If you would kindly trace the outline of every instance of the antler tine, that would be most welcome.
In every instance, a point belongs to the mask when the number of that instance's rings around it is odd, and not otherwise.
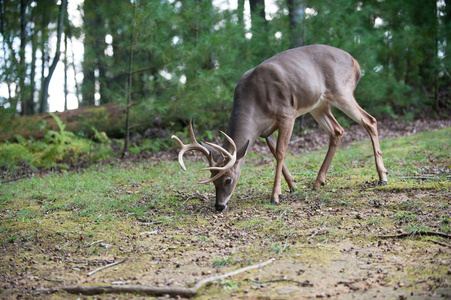
[[[198,143],[195,137],[194,131],[193,129],[192,122],[191,119],[189,125],[190,129],[190,133],[191,143],[186,145],[176,136],[174,134],[171,138],[175,140],[180,146],[181,150],[178,155],[178,161],[181,167],[186,172],[186,168],[183,161],[183,156],[186,151],[194,150],[198,150],[202,152],[207,158],[209,160],[210,166],[211,164],[210,153],[205,147]]]
[[[232,139],[225,133],[222,130],[221,132],[230,143],[233,149],[232,150],[232,154],[219,145],[208,143],[207,144],[212,147],[223,153],[223,154],[229,158],[229,160],[227,164],[223,167],[212,167],[201,169],[204,170],[208,170],[212,171],[213,170],[218,171],[220,172],[213,177],[209,179],[199,182],[201,184],[207,184],[214,181],[220,177],[225,173],[231,168],[233,167],[236,161],[236,145]]]

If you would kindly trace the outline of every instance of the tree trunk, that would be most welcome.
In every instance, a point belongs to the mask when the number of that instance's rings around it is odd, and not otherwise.
[[[21,115],[24,116],[27,114],[26,107],[27,109],[27,90],[25,86],[26,68],[25,54],[26,40],[26,14],[27,0],[21,0],[20,5],[20,49],[19,53],[20,59],[20,67],[19,76],[20,76],[19,80],[20,92],[19,98],[21,102]]]
[[[36,80],[35,82],[36,72],[36,54],[38,46],[37,43],[37,37],[36,30],[35,30],[31,37],[32,49],[32,51],[31,56],[32,54],[30,69],[30,78],[29,97],[29,101],[27,101],[27,114],[34,114],[35,112],[34,102],[34,98],[36,87],[35,88]]]
[[[63,59],[64,67],[64,111],[68,110],[67,109],[68,93],[68,84],[67,80],[68,64],[67,56],[68,52],[67,49],[68,41],[67,43],[68,38],[66,33],[64,36],[64,61]]]
[[[304,19],[305,5],[303,0],[288,0],[289,17],[290,23],[289,21],[290,31],[290,44],[291,48],[299,47],[304,45]]]
[[[135,2],[134,5],[133,23],[132,26],[130,46],[129,57],[129,66],[128,79],[126,91],[127,95],[126,110],[126,120],[125,129],[126,129],[124,141],[124,148],[122,156],[124,158],[129,156],[129,147],[130,125],[130,108],[132,104],[132,96],[133,62],[133,55],[135,39],[136,18],[137,2]]]
[[[75,95],[77,99],[78,106],[81,106],[81,101],[79,95],[80,97],[80,90],[79,85],[77,81],[77,71],[75,63],[75,55],[73,50],[74,48],[73,43],[71,38],[72,48],[72,64],[71,64],[74,71],[74,75],[75,91]]]
[[[254,20],[260,19],[261,20],[266,20],[265,17],[265,1],[263,0],[249,0],[250,4],[251,15],[251,19],[254,26]]]
[[[83,81],[81,87],[82,99],[81,106],[88,106],[95,105],[96,81],[95,71],[96,67],[96,59],[98,55],[101,55],[96,43],[97,37],[94,32],[99,29],[96,23],[97,15],[96,8],[99,4],[95,1],[85,1],[83,4],[83,10],[84,14],[83,18],[84,40],[84,52],[82,65],[83,77]]]
[[[245,27],[244,18],[244,12],[245,0],[238,0],[237,12],[238,16],[238,22],[241,28],[243,28],[243,32]]]
[[[40,109],[42,113],[48,110],[48,90],[51,79],[60,57],[60,50],[62,33],[63,29],[64,19],[65,10],[67,6],[67,0],[63,0],[59,8],[57,28],[57,41],[55,55],[51,64],[48,71],[48,75],[44,79],[43,84],[43,88],[41,92],[41,102],[40,100],[41,105]]]

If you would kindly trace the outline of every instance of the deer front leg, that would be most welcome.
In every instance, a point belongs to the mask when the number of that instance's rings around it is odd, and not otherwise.
[[[277,142],[276,151],[275,157],[277,162],[273,190],[271,196],[271,203],[279,204],[279,198],[281,194],[281,177],[284,164],[284,159],[293,128],[295,117],[291,120],[287,121],[287,120],[279,125],[279,134]]]
[[[297,188],[294,177],[291,174],[285,164],[283,164],[282,169],[282,173],[289,187],[290,191],[290,192],[294,192]],[[276,147],[273,135],[271,134],[270,136],[266,137],[266,141],[269,148],[274,157],[276,157]]]

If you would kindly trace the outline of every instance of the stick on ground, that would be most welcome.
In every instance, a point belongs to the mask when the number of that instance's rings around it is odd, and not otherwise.
[[[172,297],[178,296],[188,298],[195,296],[200,288],[207,283],[225,278],[257,268],[260,268],[276,260],[272,258],[264,262],[254,265],[242,268],[225,274],[212,276],[204,279],[200,281],[191,288],[177,287],[161,287],[137,285],[126,285],[116,286],[112,285],[104,286],[76,286],[60,287],[36,290],[36,294],[48,293],[52,293],[60,291],[65,291],[72,294],[90,295],[94,295],[106,293],[139,293],[151,296],[157,296],[168,295]],[[111,264],[107,266],[113,265]]]
[[[413,231],[415,232],[403,233],[395,235],[380,235],[376,237],[381,238],[400,238],[418,235],[423,236],[421,235],[428,236],[438,236],[446,238],[451,238],[451,235],[446,234],[441,232],[429,231]]]
[[[123,259],[123,260],[113,263],[106,265],[102,267],[96,269],[88,273],[87,276],[90,276],[97,272],[102,270],[119,264],[124,262],[127,259]]]

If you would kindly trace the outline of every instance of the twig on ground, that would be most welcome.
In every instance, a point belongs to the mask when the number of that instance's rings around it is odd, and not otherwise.
[[[437,179],[436,175],[434,175],[430,174],[432,175],[427,176],[429,175],[417,176],[400,176],[397,178],[404,179],[417,179],[428,180],[433,179],[431,180]]]
[[[264,262],[239,269],[222,275],[217,275],[209,277],[198,282],[193,288],[197,290],[203,285],[209,282],[222,279],[231,276],[257,268],[259,268],[271,263],[276,260],[274,259],[276,258],[272,258]]]
[[[36,290],[36,294],[47,293],[52,293],[60,291],[65,291],[72,294],[90,295],[94,295],[106,293],[140,293],[152,296],[157,296],[168,295],[175,298],[177,296],[189,298],[195,296],[200,288],[207,283],[225,278],[257,268],[262,267],[276,260],[272,258],[264,262],[246,267],[221,275],[217,275],[206,278],[200,281],[191,288],[175,287],[161,287],[137,285],[119,285],[97,286],[76,286],[60,287]]]
[[[309,237],[306,239],[309,240],[321,232],[327,229],[328,228],[324,227],[320,229],[315,232]]]
[[[158,230],[153,230],[155,231],[141,232],[140,235],[154,234],[157,234],[158,232]]]
[[[103,240],[97,240],[99,241],[95,241],[89,244],[89,246],[93,246],[95,244],[103,242]]]
[[[203,206],[201,207],[196,211],[199,212],[203,209],[206,208],[211,210],[211,207],[207,206]]]
[[[418,235],[431,236],[438,236],[446,238],[451,238],[451,235],[446,234],[441,232],[427,231],[413,231],[413,232],[397,234],[398,235],[381,235],[376,237],[381,238],[400,238]]]
[[[113,263],[106,265],[102,267],[96,269],[88,273],[87,276],[90,276],[97,272],[102,270],[119,264],[124,262],[127,259],[123,259],[123,260]]]
[[[311,287],[314,285],[311,283],[307,280],[303,282],[298,281],[290,279],[282,278],[278,279],[274,279],[265,281],[261,281],[247,278],[249,279],[248,280],[253,282],[254,283],[260,284],[276,282],[292,282],[298,284],[299,286],[306,287]]]
[[[47,278],[43,276],[40,276],[41,279],[52,282],[62,283],[64,281],[60,280],[56,280]]]
[[[219,229],[219,226],[217,227],[212,231],[207,233],[207,235],[211,235],[212,234],[217,230]]]
[[[445,242],[436,241],[431,239],[427,239],[427,241],[437,244],[442,246],[451,248],[451,244],[443,243]]]
[[[186,203],[189,200],[193,199],[197,199],[202,201],[207,202],[209,201],[209,197],[206,195],[199,192],[194,193],[190,194],[187,194],[179,191],[173,190],[175,192],[185,201],[182,204]]]

